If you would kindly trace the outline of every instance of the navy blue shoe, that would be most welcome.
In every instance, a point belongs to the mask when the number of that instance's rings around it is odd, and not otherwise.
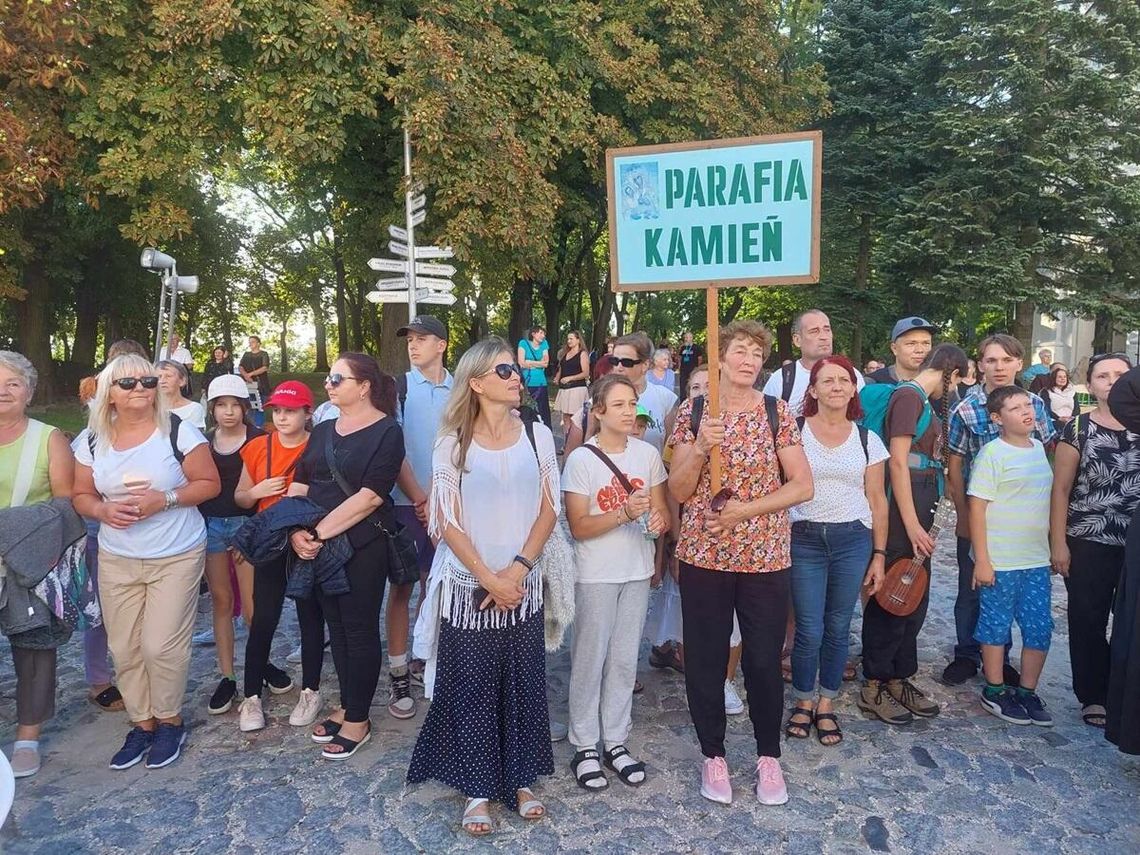
[[[180,755],[180,750],[186,739],[187,733],[185,726],[159,723],[146,763],[146,767],[151,769],[164,767],[174,762]]]
[[[998,695],[988,695],[984,689],[981,695],[981,704],[988,712],[1009,723],[1020,725],[1030,725],[1032,721],[1025,708],[1018,699],[1014,691],[1006,688]]]
[[[1054,725],[1053,717],[1048,711],[1045,704],[1035,692],[1019,692],[1017,699],[1021,704],[1034,725],[1049,727]]]
[[[128,734],[123,746],[113,757],[110,763],[110,769],[120,770],[129,768],[140,762],[150,749],[154,741],[154,734],[140,727],[134,727]]]

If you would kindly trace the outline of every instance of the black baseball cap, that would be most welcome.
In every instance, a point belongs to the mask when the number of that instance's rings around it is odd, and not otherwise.
[[[931,323],[923,318],[917,316],[913,316],[897,321],[893,328],[891,335],[891,342],[895,341],[901,336],[909,332],[917,330],[924,330],[929,332],[933,335],[937,332],[937,328]]]
[[[446,326],[436,317],[429,315],[418,315],[397,331],[397,336],[404,337],[410,332],[434,335],[445,341],[449,340]]]

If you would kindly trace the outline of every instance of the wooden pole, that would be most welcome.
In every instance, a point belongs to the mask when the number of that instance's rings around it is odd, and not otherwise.
[[[710,419],[719,418],[720,414],[719,381],[719,322],[718,291],[717,287],[707,287],[706,292],[706,318],[707,338],[706,347],[708,358],[709,390],[706,402],[706,409]],[[710,454],[710,464],[711,496],[715,496],[722,488],[720,447],[714,447]]]

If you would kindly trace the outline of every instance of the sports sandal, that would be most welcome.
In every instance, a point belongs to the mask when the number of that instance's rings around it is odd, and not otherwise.
[[[575,753],[571,760],[570,767],[580,788],[590,791],[599,791],[608,787],[608,780],[604,772],[599,770],[579,773],[578,769],[585,761],[592,760],[596,762],[602,759],[596,749],[585,749]],[[604,783],[599,786],[590,786],[589,782],[601,779]]]
[[[839,744],[843,741],[843,734],[838,722],[837,716],[833,713],[824,713],[816,712],[814,716],[817,738],[820,744],[826,747],[833,747]],[[825,729],[819,726],[819,721],[824,721],[831,722],[834,726],[833,728]]]
[[[542,802],[537,799],[534,794],[529,788],[524,787],[518,789],[517,794],[525,794],[528,798],[519,798],[518,813],[523,820],[532,821],[541,819],[546,815],[545,808]],[[531,813],[536,810],[539,812]]]
[[[1083,707],[1081,713],[1083,722],[1091,727],[1102,728],[1106,728],[1106,711],[1104,706],[1096,704],[1091,704]]]
[[[116,686],[112,685],[96,694],[88,696],[88,700],[99,708],[104,711],[121,711],[125,709],[124,699]]]
[[[368,729],[360,740],[353,740],[340,734],[333,736],[329,744],[338,746],[342,749],[337,752],[333,752],[326,748],[322,752],[322,757],[331,760],[345,760],[352,756],[365,744],[371,739],[371,728],[370,723]]]
[[[331,719],[325,719],[318,726],[325,730],[323,734],[310,733],[312,741],[318,744],[327,744],[332,742],[334,738],[340,731],[342,724]]]
[[[489,802],[487,798],[471,798],[467,800],[461,822],[461,829],[471,836],[476,837],[486,836],[493,831],[488,808]],[[487,828],[477,830],[473,827],[482,825]]]
[[[618,758],[625,756],[632,757],[624,745],[620,745],[604,752],[604,765],[617,774],[625,784],[635,787],[639,786],[645,782],[645,765],[640,761],[629,763],[619,768],[615,762]],[[631,780],[632,775],[640,772],[643,778],[639,781]]]
[[[811,708],[795,707],[789,717],[785,729],[785,733],[789,738],[802,739],[809,739],[814,718],[814,712]]]

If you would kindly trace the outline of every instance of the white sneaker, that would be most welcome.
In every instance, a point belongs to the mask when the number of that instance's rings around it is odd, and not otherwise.
[[[742,714],[745,708],[744,703],[737,691],[733,681],[726,680],[724,686],[724,692],[725,712],[729,715],[735,715]]]
[[[287,663],[293,665],[299,665],[302,661],[302,648],[299,644],[286,658]]]
[[[239,731],[244,732],[250,732],[264,729],[266,725],[265,717],[263,711],[260,696],[252,696],[244,699],[239,709]]]
[[[293,726],[307,726],[315,722],[323,706],[322,698],[320,692],[307,689],[302,689],[297,703],[289,717],[289,724]]]

